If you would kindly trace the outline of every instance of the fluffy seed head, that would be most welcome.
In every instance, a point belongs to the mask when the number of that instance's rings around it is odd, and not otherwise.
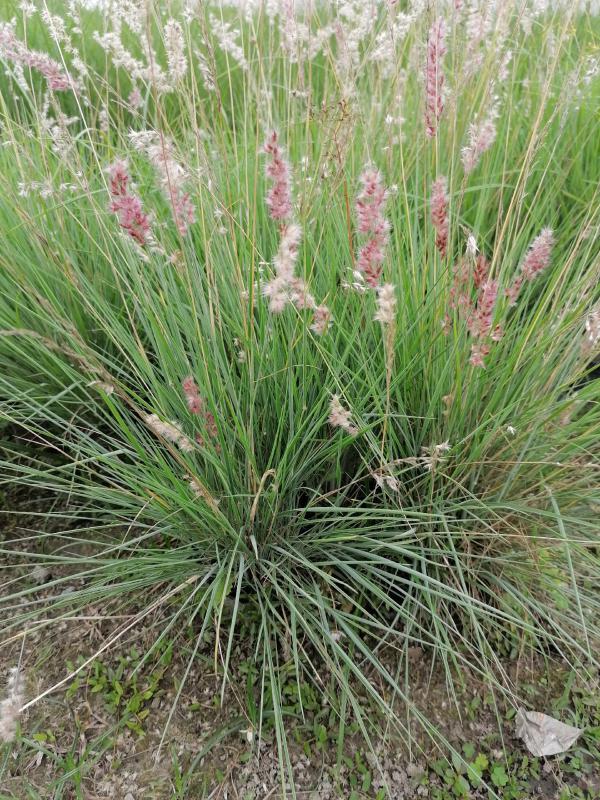
[[[447,252],[449,233],[448,209],[449,201],[447,190],[447,180],[445,176],[440,176],[432,183],[430,206],[432,223],[435,231],[435,244],[442,258],[446,257]]]
[[[484,358],[489,354],[490,350],[489,344],[479,342],[481,343],[473,343],[471,347],[471,353],[469,361],[471,365],[480,368],[484,368],[485,366]]]
[[[291,215],[292,207],[290,172],[289,164],[284,157],[282,148],[279,144],[277,131],[272,131],[268,136],[263,147],[264,151],[269,157],[266,167],[266,176],[274,182],[267,195],[266,201],[272,220],[285,220]]]
[[[509,306],[512,307],[516,305],[523,283],[523,276],[519,274],[514,280],[510,286],[505,290],[505,294],[509,302]]]
[[[142,203],[139,197],[131,192],[129,187],[130,181],[126,161],[116,161],[108,168],[109,180],[109,189],[111,196],[110,210],[116,214],[120,225],[133,239],[141,245],[146,244],[150,237],[150,221],[148,216],[143,210]]]
[[[189,411],[193,414],[197,414],[201,413],[202,407],[202,402],[200,397],[198,388],[193,377],[188,375],[182,382],[182,386]]]
[[[362,187],[356,201],[356,213],[358,221],[358,231],[369,236],[365,244],[360,249],[357,260],[357,269],[364,277],[366,283],[374,288],[378,285],[385,256],[385,250],[389,237],[389,224],[384,215],[384,207],[387,196],[382,177],[379,171],[369,167],[362,173],[360,180]]]
[[[269,301],[269,310],[273,313],[282,313],[289,301],[288,284],[286,280],[277,276],[263,286],[262,293]]]
[[[357,435],[358,429],[351,422],[351,412],[343,406],[338,395],[334,394],[331,399],[330,406],[329,423],[334,427],[339,427],[341,428],[351,435]]]
[[[0,742],[6,743],[12,741],[16,735],[17,724],[24,701],[24,694],[22,678],[18,668],[14,667],[10,671],[7,683],[7,694],[4,700],[0,704]]]
[[[587,347],[590,349],[594,349],[600,342],[600,309],[596,309],[588,314],[585,322],[586,340]]]
[[[428,35],[426,64],[425,71],[425,91],[426,95],[425,126],[426,135],[431,139],[435,136],[438,123],[443,111],[444,105],[443,91],[444,87],[443,58],[446,52],[446,27],[443,18],[438,18],[432,25]]]
[[[311,330],[318,335],[323,335],[329,328],[331,324],[331,313],[327,306],[321,305],[314,308],[313,321],[311,325]]]
[[[185,76],[187,71],[187,61],[185,53],[185,43],[183,34],[183,30],[179,22],[173,19],[169,19],[165,25],[164,31],[165,47],[169,76],[174,84],[181,82]]]
[[[183,236],[187,233],[189,226],[195,222],[195,209],[186,187],[189,181],[189,175],[186,169],[175,156],[173,144],[166,138],[159,135],[155,130],[144,130],[135,132],[130,132],[129,139],[136,150],[145,154],[156,170],[158,181],[164,196],[171,205],[174,220],[179,233]]]
[[[461,151],[461,157],[466,175],[470,173],[475,169],[484,153],[492,147],[496,137],[496,127],[493,119],[489,118],[478,124],[472,124],[469,126],[468,139],[468,143]]]
[[[145,424],[157,435],[176,445],[184,452],[189,452],[194,449],[194,445],[190,439],[185,435],[176,422],[168,422],[161,420],[155,413],[144,417]]]
[[[30,50],[24,42],[16,37],[12,24],[6,23],[0,23],[0,57],[21,66],[26,66],[39,72],[46,79],[49,89],[56,91],[65,91],[71,87],[71,79],[65,72],[60,64],[45,53]]]
[[[295,267],[298,256],[299,247],[302,236],[302,231],[299,225],[293,223],[288,225],[283,229],[277,253],[274,259],[274,264],[277,276],[285,281],[290,282],[293,280]]]
[[[394,323],[396,316],[396,302],[395,289],[394,285],[387,283],[377,288],[377,310],[374,319],[384,325],[390,325]]]
[[[521,268],[522,275],[526,280],[531,281],[539,274],[548,267],[554,243],[554,237],[552,229],[546,227],[540,233],[532,242],[523,262]]]
[[[476,311],[470,320],[468,324],[471,335],[478,338],[483,338],[491,334],[493,315],[498,293],[498,281],[494,280],[488,280],[482,287],[479,294]]]

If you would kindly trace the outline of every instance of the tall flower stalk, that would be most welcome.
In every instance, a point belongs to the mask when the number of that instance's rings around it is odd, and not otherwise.
[[[444,89],[445,79],[443,69],[443,59],[446,52],[446,26],[443,18],[438,18],[432,25],[428,34],[425,74],[425,130],[427,137],[432,138],[436,135],[438,124],[444,109]]]
[[[291,221],[293,208],[290,165],[285,157],[276,131],[272,131],[266,138],[263,149],[268,158],[265,170],[266,176],[272,183],[266,197],[266,202],[270,217],[280,224],[280,240],[278,249],[273,261],[276,275],[264,285],[263,295],[268,298],[270,312],[281,313],[290,302],[299,310],[308,309],[313,311],[311,330],[318,335],[324,334],[328,329],[331,322],[331,313],[326,305],[318,305],[303,280],[295,275],[295,270],[302,233],[300,226]]]

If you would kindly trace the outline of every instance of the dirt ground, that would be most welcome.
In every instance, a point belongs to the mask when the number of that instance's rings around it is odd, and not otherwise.
[[[260,736],[249,711],[248,687],[252,685],[252,657],[238,646],[233,653],[231,677],[221,698],[222,678],[212,642],[203,643],[192,660],[194,639],[180,638],[174,646],[168,636],[146,664],[142,659],[155,642],[162,623],[160,613],[140,626],[135,624],[111,646],[105,647],[117,631],[133,623],[138,608],[132,600],[126,605],[93,603],[77,614],[65,606],[62,619],[49,626],[7,632],[0,650],[0,688],[10,669],[20,662],[28,700],[62,683],[23,715],[17,740],[0,751],[0,800],[121,798],[125,800],[188,798],[239,798],[253,800],[293,796],[290,778],[282,778],[277,738],[267,717]],[[454,700],[444,673],[427,652],[412,647],[409,662],[411,695],[452,745],[468,759],[478,758],[483,771],[483,783],[461,783],[462,766],[445,762],[430,741],[414,728],[415,737],[410,748],[393,736],[377,736],[369,749],[362,735],[350,724],[341,744],[337,722],[325,697],[307,685],[303,718],[290,688],[288,745],[296,797],[318,800],[348,799],[492,797],[485,783],[501,798],[600,798],[600,772],[589,740],[568,759],[529,759],[523,744],[514,736],[514,721],[504,707],[495,708],[489,688],[465,673]],[[522,697],[547,712],[562,694],[566,712],[577,706],[600,731],[600,700],[596,684],[579,689],[575,679],[559,672],[549,681],[547,664],[513,660],[506,663]],[[69,583],[67,567],[51,571],[24,565],[17,550],[2,571],[0,600],[17,587],[32,587],[43,612],[61,592],[64,599],[77,588],[77,579]],[[10,610],[3,607],[3,619],[9,620]]]

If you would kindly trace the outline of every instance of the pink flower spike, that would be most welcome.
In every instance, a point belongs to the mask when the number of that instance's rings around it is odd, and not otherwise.
[[[122,161],[115,161],[109,169],[109,178],[110,182],[109,187],[110,193],[113,198],[126,196],[127,190],[130,178],[129,176],[126,162]]]
[[[296,308],[300,310],[307,309],[314,309],[316,306],[316,302],[312,294],[309,292],[304,280],[295,277],[290,282],[288,286],[289,294],[289,298]]]
[[[311,330],[318,335],[322,335],[327,332],[331,323],[331,313],[327,306],[323,305],[315,307],[313,314],[313,321],[311,325]]]
[[[150,234],[150,222],[148,216],[144,213],[141,200],[129,190],[130,177],[128,173],[126,163],[122,161],[116,161],[108,168],[109,180],[109,189],[111,196],[110,210],[116,214],[120,225],[131,237],[141,245],[147,244]]]
[[[522,287],[523,283],[523,276],[517,276],[513,282],[510,287],[505,290],[505,294],[509,301],[509,306],[512,307],[516,305],[520,291]]]
[[[355,207],[358,221],[358,230],[362,233],[371,236],[359,251],[357,262],[357,269],[364,277],[367,284],[374,288],[378,285],[385,256],[385,250],[389,237],[389,224],[384,215],[384,208],[387,196],[380,171],[368,167],[362,174],[360,178],[362,189],[357,198]]]
[[[198,388],[192,376],[187,376],[182,382],[182,386],[189,411],[193,414],[199,414],[202,410],[202,402],[200,397]]]
[[[277,276],[281,279],[288,283],[294,279],[294,272],[302,235],[301,227],[293,223],[285,226],[282,232],[278,250],[274,260],[274,264]]]
[[[470,364],[476,367],[481,368],[485,368],[484,357],[489,354],[490,349],[488,345],[484,344],[475,344],[475,342],[472,346],[470,360],[469,359]]]
[[[262,292],[265,297],[269,299],[269,310],[273,313],[282,313],[290,300],[287,281],[283,278],[277,276],[264,285]]]
[[[362,189],[356,200],[356,212],[358,220],[358,230],[363,234],[373,233],[378,227],[383,219],[383,210],[387,196],[381,174],[378,170],[366,168],[360,177]]]
[[[328,420],[332,427],[340,427],[349,434],[353,436],[357,434],[358,430],[356,426],[351,423],[351,412],[343,406],[338,395],[333,395],[330,402],[330,412]]]
[[[266,175],[274,182],[267,195],[266,202],[273,220],[283,220],[288,219],[292,211],[290,168],[288,163],[278,142],[278,135],[276,131],[272,131],[267,138],[263,148],[265,153],[271,158],[266,167]]]
[[[17,64],[37,70],[46,80],[50,89],[54,91],[67,91],[71,85],[71,80],[69,76],[63,69],[61,65],[45,53],[29,49],[25,43],[16,36],[12,24],[6,23],[0,23],[0,56]]]
[[[473,316],[468,322],[469,331],[473,337],[480,338],[484,338],[490,335],[492,327],[493,315],[498,293],[498,281],[494,280],[488,280],[480,290],[476,311]]]
[[[426,95],[425,126],[426,134],[430,139],[435,136],[438,123],[444,108],[443,87],[444,89],[443,57],[446,52],[445,38],[447,33],[444,19],[440,18],[433,23],[429,32],[427,46],[427,55],[425,73],[425,91]]]
[[[189,226],[195,222],[195,209],[188,192],[180,192],[173,196],[173,214],[178,231],[183,237],[187,233]]]
[[[539,274],[549,266],[554,240],[553,231],[549,228],[545,228],[540,233],[533,241],[526,255],[521,267],[521,271],[523,276],[526,280],[531,281]]]
[[[431,199],[430,203],[432,223],[436,234],[435,244],[442,258],[446,257],[447,252],[449,233],[449,229],[448,210],[449,200],[447,192],[447,179],[443,176],[441,176],[433,182],[431,190]]]
[[[473,275],[473,281],[476,288],[479,289],[484,283],[488,276],[490,265],[485,255],[479,254],[476,259]]]
[[[493,328],[493,319],[498,293],[499,286],[497,280],[488,279],[480,289],[476,308],[467,322],[468,331],[475,341],[471,345],[470,363],[475,367],[484,368],[484,357],[489,354],[492,342],[497,342],[502,338],[503,332],[499,325]]]
[[[175,224],[180,235],[184,236],[188,231],[189,226],[195,222],[195,210],[189,193],[186,188],[190,178],[186,167],[176,159],[172,143],[154,130],[130,132],[129,138],[135,149],[146,154],[156,171],[159,184],[165,197],[171,206]]]
[[[493,119],[489,118],[478,124],[470,124],[468,136],[469,140],[469,144],[461,149],[461,157],[465,173],[469,174],[476,168],[482,156],[494,143],[496,136],[496,127]]]

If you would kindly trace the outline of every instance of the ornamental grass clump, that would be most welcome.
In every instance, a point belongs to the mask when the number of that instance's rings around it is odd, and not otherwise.
[[[101,601],[136,602],[135,624],[176,646],[187,631],[196,640],[189,657],[205,656],[225,686],[235,652],[249,653],[258,673],[257,727],[278,740],[283,774],[289,763],[286,680],[313,684],[326,698],[342,732],[350,722],[372,744],[378,720],[397,736],[424,746],[423,732],[447,747],[412,686],[408,657],[415,647],[444,672],[449,689],[467,677],[487,684],[499,705],[516,707],[525,701],[510,658],[537,655],[591,676],[599,665],[600,388],[598,379],[600,286],[597,121],[591,100],[600,88],[593,61],[600,24],[571,3],[439,3],[435,15],[427,3],[271,4],[186,3],[166,14],[151,4],[110,3],[110,13],[47,0],[63,27],[59,37],[32,4],[0,22],[0,411],[3,424],[2,487],[49,500],[57,551],[8,540],[2,548],[22,565],[67,562],[70,593],[56,594],[41,616],[34,587],[7,583],[2,601],[3,642]],[[119,647],[123,630],[117,622],[105,646]]]

